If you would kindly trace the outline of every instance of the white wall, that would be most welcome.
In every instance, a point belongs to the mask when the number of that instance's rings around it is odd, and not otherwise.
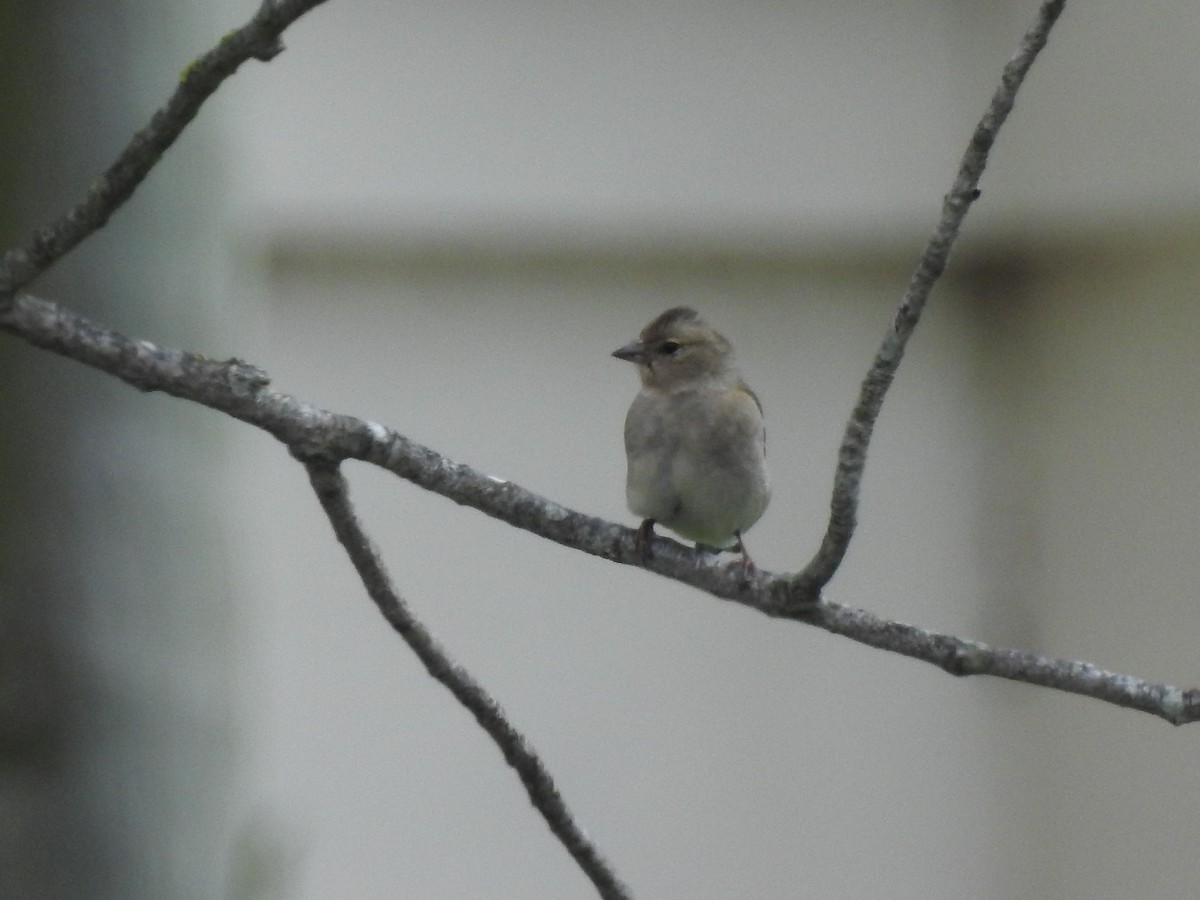
[[[585,511],[624,520],[619,428],[634,376],[606,354],[665,306],[691,301],[732,337],[767,408],[777,495],[750,544],[766,568],[797,567],[819,539],[841,422],[976,120],[1032,11],[1032,4],[526,4],[330,4],[300,22],[281,57],[235,83],[243,179],[236,230],[267,310],[237,352],[268,367],[281,390],[393,425],[415,439]],[[639,896],[910,897],[1182,896],[1191,880],[1182,842],[1197,830],[1174,774],[1194,763],[1188,731],[1084,700],[991,681],[954,681],[928,668],[745,612],[648,576],[549,546],[374,472],[351,469],[357,496],[402,590],[459,659],[480,677],[548,759],[567,800]],[[860,533],[830,595],[908,622],[1186,682],[1194,570],[1187,516],[1195,430],[1189,344],[1198,276],[1170,219],[1195,219],[1194,118],[1194,5],[1177,1],[1143,23],[1118,3],[1070,5],[998,145],[951,280],[938,291],[886,407],[869,467]],[[262,439],[245,439],[245,577],[255,598],[247,654],[260,661],[261,692],[248,691],[249,821],[282,849],[287,896],[583,897],[591,895],[477,728],[424,676],[357,587],[295,465]],[[1163,256],[1118,252],[1136,228]],[[1109,431],[1118,408],[1140,413]],[[1158,603],[1129,596],[1149,583]]]
[[[1018,592],[996,599],[1037,619],[1033,648],[1041,652],[1091,660],[1107,668],[1190,687],[1195,677],[1197,618],[1194,587],[1200,577],[1200,530],[1194,513],[1200,491],[1200,384],[1193,358],[1200,334],[1200,270],[1194,250],[1200,234],[1195,230],[1160,231],[1088,248],[1061,248],[1021,289],[1005,317],[1027,351],[1006,373],[1007,385],[987,393],[1017,401],[1005,449],[1023,468],[1010,481],[1032,510],[1025,530],[1007,529],[1013,558],[1024,563]],[[1068,697],[1044,694],[1031,701],[1028,727],[1037,738],[1007,754],[1011,777],[1029,790],[1028,814],[1044,838],[1041,850],[1028,856],[1029,896],[1148,897],[1186,896],[1194,889],[1187,848],[1200,834],[1194,798],[1172,773],[1190,772],[1200,760],[1190,728],[1172,730],[1156,720]]]
[[[870,7],[825,3],[675,2],[559,5],[511,0],[502,3],[416,4],[360,3],[345,9],[320,9],[297,26],[257,93],[244,144],[247,206],[285,216],[340,221],[369,215],[394,228],[429,229],[428,219],[474,231],[482,215],[540,236],[565,221],[575,228],[749,229],[778,240],[777,229],[863,232],[929,210],[947,183],[968,119],[982,102],[957,90],[958,4]],[[1013,33],[995,33],[991,45],[994,71],[1013,43]]]
[[[993,790],[986,698],[996,686],[961,684],[915,664],[752,614],[667,582],[549,545],[361,467],[350,467],[362,511],[406,596],[460,661],[479,676],[552,765],[567,800],[639,895],[684,897],[791,896],[798,883],[819,884],[825,897],[953,895],[987,879],[1005,897],[992,852],[1004,813],[974,814]],[[624,507],[620,423],[637,381],[632,370],[607,355],[665,305],[686,298],[705,310],[742,348],[745,368],[768,410],[776,492],[772,508],[748,538],[761,565],[777,570],[798,565],[819,541],[837,441],[861,371],[886,320],[897,272],[819,271],[728,262],[713,269],[654,265],[501,264],[476,270],[399,265],[348,278],[310,269],[284,271],[272,283],[271,337],[251,352],[288,391],[394,425],[412,437],[582,510],[633,523]],[[263,612],[270,716],[258,729],[263,807],[284,822],[300,862],[292,897],[379,896],[398,888],[417,896],[584,897],[590,894],[482,733],[418,668],[357,587],[296,466],[265,444],[245,459],[257,537],[245,543],[273,605]],[[974,565],[973,446],[977,420],[955,335],[972,326],[952,309],[934,318],[883,427],[856,551],[831,596],[952,630],[977,631],[981,585]]]

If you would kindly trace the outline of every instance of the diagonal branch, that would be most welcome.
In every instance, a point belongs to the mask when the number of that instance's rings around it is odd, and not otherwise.
[[[227,34],[216,46],[185,67],[173,93],[145,127],[137,132],[110,167],[93,182],[82,200],[56,220],[37,230],[23,245],[6,252],[0,260],[0,304],[64,256],[87,237],[104,226],[113,213],[125,203],[218,87],[250,58],[268,61],[285,49],[279,37],[291,23],[325,0],[265,0],[248,24]]]
[[[307,461],[358,459],[384,468],[424,489],[565,546],[623,564],[641,567],[774,617],[797,620],[876,648],[928,662],[956,675],[985,674],[1083,695],[1156,715],[1176,725],[1200,720],[1200,689],[1185,689],[1104,671],[1087,663],[1043,657],[1022,651],[996,648],[877,617],[868,612],[827,602],[812,604],[795,584],[795,578],[760,571],[748,577],[738,565],[723,565],[668,538],[656,536],[648,561],[637,549],[636,530],[570,510],[512,483],[493,478],[443,456],[382,425],[315,407],[287,394],[269,391],[266,372],[237,360],[219,361],[125,337],[52,303],[22,293],[7,310],[0,307],[0,328],[43,348],[104,371],[142,390],[160,391],[218,410],[269,432]]]
[[[536,752],[509,722],[497,703],[463,668],[453,663],[396,592],[377,552],[362,529],[349,498],[347,483],[335,464],[318,460],[304,460],[313,488],[337,536],[359,574],[367,591],[385,618],[425,666],[430,675],[446,687],[463,706],[467,708],[500,749],[507,763],[517,772],[533,805],[594,885],[601,897],[622,900],[631,896],[605,860],[574,821],[551,776]]]
[[[972,137],[950,191],[944,199],[942,215],[918,263],[890,327],[860,390],[859,398],[851,414],[839,452],[832,495],[830,523],[817,554],[793,581],[802,596],[815,598],[838,570],[855,530],[860,488],[869,444],[884,399],[902,359],[908,339],[913,332],[932,289],[944,271],[952,247],[972,202],[979,197],[978,185],[997,134],[1014,105],[1016,94],[1064,7],[1065,0],[1045,0],[1033,27],[1026,34],[1004,70],[1001,82]]]

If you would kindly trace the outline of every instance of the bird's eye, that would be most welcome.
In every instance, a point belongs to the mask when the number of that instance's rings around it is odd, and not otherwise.
[[[660,351],[666,355],[673,355],[680,347],[680,343],[673,341],[664,341],[660,346]]]

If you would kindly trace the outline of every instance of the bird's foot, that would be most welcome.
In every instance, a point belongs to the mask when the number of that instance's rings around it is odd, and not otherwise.
[[[748,576],[755,574],[758,570],[756,565],[750,556],[743,540],[740,532],[735,532],[737,543],[733,549],[741,554],[741,559],[737,563]]]
[[[642,562],[645,563],[649,561],[651,554],[651,543],[654,537],[654,528],[655,522],[652,518],[643,520],[636,533],[635,542],[635,548]]]

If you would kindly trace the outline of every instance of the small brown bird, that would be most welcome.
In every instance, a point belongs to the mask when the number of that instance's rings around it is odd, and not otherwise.
[[[614,351],[613,356],[636,363],[643,387],[626,413],[624,436],[628,466],[626,490],[629,509],[643,520],[638,536],[646,549],[656,522],[707,549],[734,549],[741,552],[744,566],[754,566],[741,537],[764,513],[771,495],[765,463],[765,429],[761,405],[734,366],[731,344],[690,308],[676,307],[661,314],[642,330],[639,339]]]

